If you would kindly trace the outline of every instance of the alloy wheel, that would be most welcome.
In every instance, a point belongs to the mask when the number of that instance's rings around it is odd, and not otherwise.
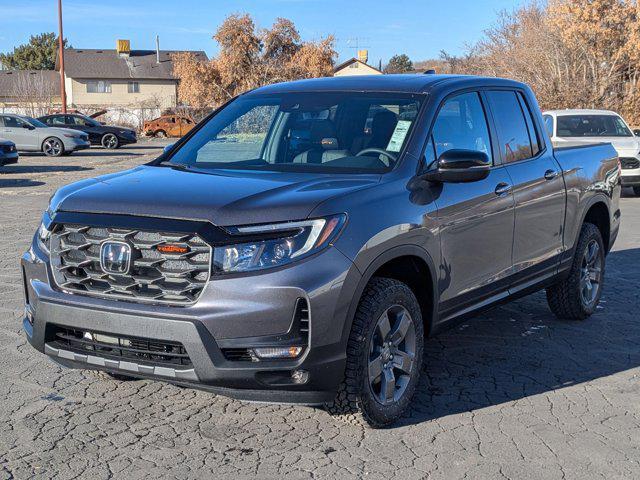
[[[600,291],[602,270],[602,253],[599,243],[595,240],[591,240],[587,245],[584,251],[581,265],[580,284],[580,293],[583,304],[587,307],[591,307],[597,299]]]
[[[63,148],[61,142],[56,139],[52,138],[46,140],[43,146],[44,153],[48,156],[59,156],[62,152]]]
[[[399,305],[393,305],[386,310],[377,321],[376,327],[370,342],[368,365],[368,373],[369,385],[374,396],[379,403],[387,405],[397,401],[402,397],[411,378],[411,373],[415,367],[414,362],[416,350],[416,331],[411,317],[407,309]]]
[[[112,149],[116,148],[118,144],[118,140],[116,136],[112,134],[107,134],[103,137],[102,142],[103,146],[108,149]]]

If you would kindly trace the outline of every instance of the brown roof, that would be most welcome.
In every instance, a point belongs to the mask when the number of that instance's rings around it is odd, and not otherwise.
[[[356,62],[360,63],[370,68],[381,73],[383,73],[382,71],[377,68],[362,61],[354,57],[351,58],[336,66],[333,71],[336,72],[345,68],[349,65]]]
[[[162,50],[160,52],[160,63],[157,63],[156,50],[132,50],[128,56],[119,55],[116,50],[104,49],[65,49],[65,73],[67,77],[76,78],[125,79],[174,79],[171,55],[182,52]],[[204,61],[208,59],[205,51],[192,51],[196,58]],[[56,61],[56,69],[59,67]]]
[[[51,70],[0,70],[0,97],[11,97],[15,96],[16,92],[20,90],[20,86],[25,84],[49,86],[50,91],[58,93],[60,89],[60,76],[58,72]]]

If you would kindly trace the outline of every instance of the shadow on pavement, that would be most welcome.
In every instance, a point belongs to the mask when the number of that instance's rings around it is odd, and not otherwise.
[[[640,366],[640,350],[638,346],[640,327],[637,316],[640,301],[637,292],[640,285],[635,270],[640,262],[640,248],[611,252],[608,258],[603,301],[593,316],[582,322],[557,320],[547,307],[545,295],[541,292],[487,312],[425,342],[425,358],[421,379],[409,413],[393,427],[413,424],[496,405],[591,381]]]
[[[34,181],[29,179],[4,179],[0,178],[0,189],[5,188],[18,188],[33,187],[40,186],[45,184],[45,182],[38,181]]]
[[[0,173],[7,174],[34,173],[68,172],[73,172],[93,170],[93,168],[80,166],[68,165],[12,165],[1,168]]]

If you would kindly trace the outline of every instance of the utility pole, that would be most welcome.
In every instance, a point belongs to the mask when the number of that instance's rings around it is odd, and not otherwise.
[[[62,0],[58,0],[58,9],[59,31],[59,42],[60,76],[60,90],[62,106],[62,112],[67,114],[67,106],[65,85],[64,62],[64,47],[63,32],[62,9]]]

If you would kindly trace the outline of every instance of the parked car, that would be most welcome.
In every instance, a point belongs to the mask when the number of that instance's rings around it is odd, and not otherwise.
[[[22,258],[26,297],[24,329],[31,345],[63,365],[172,382],[248,400],[326,405],[330,412],[366,420],[373,426],[387,425],[400,417],[409,405],[420,376],[425,339],[471,314],[504,301],[546,288],[550,310],[560,318],[583,320],[595,312],[602,291],[606,257],[618,234],[620,185],[617,155],[611,144],[553,150],[532,91],[524,84],[508,80],[466,76],[390,75],[315,79],[267,86],[239,96],[148,165],[62,187],[52,198],[28,252]],[[305,127],[308,134],[291,135]]]
[[[122,127],[105,125],[87,116],[79,114],[53,114],[40,117],[38,119],[50,127],[61,127],[86,132],[92,145],[100,145],[108,149],[115,149],[123,145],[137,143],[136,131]]]
[[[16,146],[12,141],[6,140],[0,138],[0,166],[2,166],[10,164],[14,164],[18,162],[19,156]]]
[[[164,115],[148,122],[144,122],[143,127],[143,132],[147,135],[163,138],[166,137],[182,137],[194,127],[196,122],[192,119],[182,115]]]
[[[612,111],[584,109],[580,110],[562,110],[546,111],[543,115],[545,126],[553,144],[557,147],[586,145],[606,142],[612,144],[620,157],[622,185],[632,187],[635,195],[640,196],[640,140],[620,115]]]
[[[56,157],[68,154],[78,150],[89,148],[90,146],[87,134],[70,129],[49,127],[40,121],[30,117],[12,114],[0,114],[0,136],[14,142],[19,151],[36,152],[40,151],[49,156]]]

